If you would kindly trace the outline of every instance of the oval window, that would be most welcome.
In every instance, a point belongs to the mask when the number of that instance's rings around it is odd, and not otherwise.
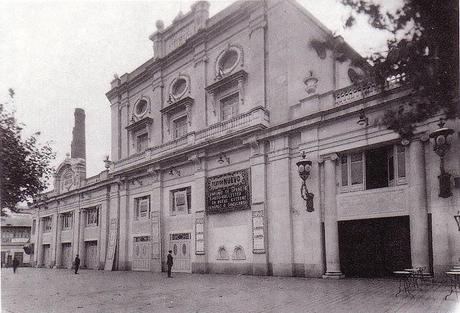
[[[146,100],[140,100],[137,104],[135,110],[136,115],[140,115],[144,114],[147,110],[148,105]]]
[[[232,49],[224,53],[219,62],[219,66],[224,72],[228,72],[231,71],[236,64],[238,60],[239,56],[237,51]]]
[[[173,85],[172,88],[171,92],[174,97],[177,98],[183,95],[183,94],[186,90],[187,86],[187,82],[184,78],[180,78],[176,80]]]
[[[136,256],[139,256],[139,246],[136,246]]]
[[[174,243],[173,250],[174,255],[177,255],[177,245],[175,244]]]
[[[186,244],[183,244],[182,247],[182,253],[185,257],[187,250]]]

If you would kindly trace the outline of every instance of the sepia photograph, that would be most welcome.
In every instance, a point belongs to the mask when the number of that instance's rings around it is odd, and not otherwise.
[[[460,313],[460,191],[459,2],[455,0],[27,0],[0,0],[0,105],[1,313],[233,313]]]

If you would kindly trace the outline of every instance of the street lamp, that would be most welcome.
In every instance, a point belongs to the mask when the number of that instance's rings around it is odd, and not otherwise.
[[[306,208],[307,212],[312,212],[314,211],[313,202],[314,194],[309,192],[306,185],[306,180],[310,175],[311,168],[312,162],[308,160],[306,160],[306,155],[304,150],[302,153],[302,160],[301,160],[295,164],[298,166],[298,171],[299,175],[302,180],[301,191],[301,197],[305,200],[306,204]]]
[[[452,196],[451,185],[450,181],[451,175],[445,171],[444,164],[444,158],[448,151],[452,142],[452,135],[454,132],[451,128],[444,127],[445,121],[441,118],[440,122],[438,123],[439,129],[437,129],[430,134],[430,138],[434,138],[434,150],[436,154],[440,157],[440,175],[438,176],[440,189],[439,193],[439,197],[446,198]]]

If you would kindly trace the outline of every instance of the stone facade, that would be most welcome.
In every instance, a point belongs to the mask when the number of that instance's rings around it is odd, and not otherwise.
[[[451,148],[445,159],[446,169],[457,178],[450,198],[438,198],[439,158],[433,151],[428,134],[436,128],[437,117],[419,125],[411,141],[402,145],[399,135],[375,123],[387,107],[403,105],[410,92],[399,76],[391,79],[383,92],[371,83],[353,84],[347,74],[352,65],[348,62],[336,62],[334,52],[317,52],[308,43],[313,39],[322,39],[332,35],[321,23],[293,0],[237,2],[209,19],[207,1],[196,2],[189,13],[179,16],[166,29],[161,21],[157,22],[157,30],[151,37],[155,56],[134,71],[115,78],[107,95],[111,104],[112,136],[111,162],[107,161],[107,170],[93,177],[75,177],[75,187],[65,190],[58,186],[36,205],[35,263],[41,266],[69,266],[67,253],[80,255],[84,266],[100,269],[164,271],[167,250],[173,250],[176,271],[339,278],[344,275],[383,276],[399,266],[423,266],[437,275],[459,259],[458,231],[453,216],[460,205],[460,161],[459,120],[450,120],[447,125],[455,131]],[[310,176],[305,182],[313,196],[314,212],[308,212],[300,194],[301,182],[296,165],[303,151],[312,163]],[[357,245],[379,244],[384,248],[367,251],[372,261],[363,261],[359,252],[346,241],[354,236],[362,239]],[[374,269],[350,268],[350,262],[375,263]],[[63,162],[71,168],[83,164],[70,159]],[[64,180],[65,170],[63,165],[55,178]],[[384,230],[380,232],[365,223],[373,223]],[[234,173],[248,173],[245,181]],[[208,187],[211,180],[215,182],[215,193]],[[368,233],[359,237],[361,225]],[[406,255],[400,265],[394,260]],[[209,210],[213,200],[217,212]],[[358,124],[364,113],[367,121]],[[248,197],[250,205],[241,205]],[[392,226],[396,231],[384,232]]]

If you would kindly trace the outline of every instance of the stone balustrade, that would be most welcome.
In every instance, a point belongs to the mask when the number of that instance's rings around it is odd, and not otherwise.
[[[235,133],[248,132],[258,128],[267,128],[269,123],[269,113],[264,107],[257,107],[238,115],[231,119],[219,122],[201,130],[190,132],[185,136],[179,138],[148,149],[143,152],[134,154],[128,157],[113,163],[112,171],[120,171],[124,169],[162,156],[185,147],[190,148],[197,144],[231,135]]]
[[[355,84],[338,90],[334,93],[335,97],[335,106],[338,106],[350,103],[376,95],[382,92],[382,88],[375,83],[376,82],[368,81],[359,84]],[[406,80],[405,75],[396,75],[389,78],[386,83],[383,90],[385,91],[394,89],[402,86]]]

